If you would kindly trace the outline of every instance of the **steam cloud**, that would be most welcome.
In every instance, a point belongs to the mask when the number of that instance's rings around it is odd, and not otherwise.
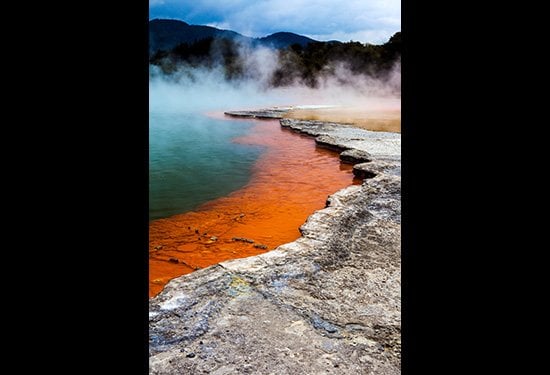
[[[227,80],[222,62],[222,58],[214,43],[211,53],[217,63],[210,67],[195,67],[182,63],[177,67],[176,72],[169,75],[164,74],[159,67],[150,64],[149,97],[150,111],[200,111],[254,109],[263,106],[324,105],[367,107],[374,109],[400,109],[401,71],[400,61],[397,61],[387,75],[375,78],[369,75],[352,73],[345,62],[338,62],[324,67],[314,89],[298,79],[294,79],[290,84],[283,87],[272,87],[270,84],[273,74],[281,65],[278,52],[265,47],[239,44],[238,59],[243,63],[244,71],[243,78],[236,80]]]

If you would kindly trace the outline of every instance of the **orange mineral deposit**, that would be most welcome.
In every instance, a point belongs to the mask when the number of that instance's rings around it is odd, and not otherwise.
[[[255,164],[250,182],[245,187],[226,196],[201,205],[197,210],[149,222],[149,296],[153,297],[160,292],[165,284],[171,279],[226,260],[260,254],[297,239],[300,235],[299,228],[314,211],[324,208],[328,196],[351,184],[361,182],[353,179],[352,166],[340,163],[337,152],[317,147],[312,137],[301,135],[281,127],[278,120],[247,120],[255,123],[250,135],[232,140],[235,142],[266,146],[265,151]]]

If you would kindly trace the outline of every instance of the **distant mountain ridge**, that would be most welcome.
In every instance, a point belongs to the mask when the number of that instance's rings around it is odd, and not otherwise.
[[[193,43],[199,40],[212,37],[217,38],[225,38],[247,42],[253,44],[259,44],[269,46],[276,48],[284,48],[297,43],[303,47],[312,42],[317,42],[316,40],[297,34],[289,32],[280,32],[272,34],[262,38],[255,38],[247,37],[234,31],[219,29],[211,26],[195,25],[191,25],[183,21],[168,19],[154,19],[149,21],[149,52],[152,54],[160,50],[166,51],[171,49],[182,43]]]
[[[259,39],[260,43],[271,45],[276,48],[285,48],[293,44],[299,44],[303,47],[312,42],[318,42],[308,37],[297,34],[289,32],[278,32]]]

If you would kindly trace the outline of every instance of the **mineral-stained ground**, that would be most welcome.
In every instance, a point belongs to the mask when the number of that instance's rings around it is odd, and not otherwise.
[[[399,374],[401,370],[400,268],[401,262],[401,203],[400,134],[369,131],[333,123],[281,119],[281,125],[315,137],[318,145],[340,150],[342,162],[354,164],[354,172],[366,180],[360,185],[349,186],[327,198],[327,207],[314,213],[300,228],[302,235],[298,240],[261,255],[228,261],[173,279],[157,297],[150,299],[149,316],[150,374],[371,374]]]

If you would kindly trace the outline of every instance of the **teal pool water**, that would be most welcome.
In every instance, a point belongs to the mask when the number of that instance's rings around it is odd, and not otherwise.
[[[226,195],[244,186],[250,179],[252,166],[262,152],[261,146],[245,145],[231,142],[233,138],[245,135],[253,125],[250,121],[229,121],[211,118],[199,113],[150,112],[149,117],[149,221],[193,210],[203,203]]]

